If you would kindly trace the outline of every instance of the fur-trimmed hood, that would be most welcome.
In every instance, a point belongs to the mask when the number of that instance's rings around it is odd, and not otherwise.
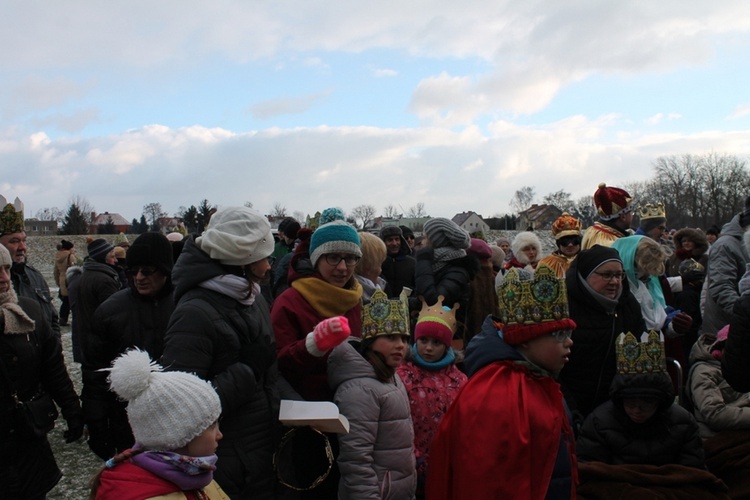
[[[676,232],[673,239],[676,250],[681,248],[683,239],[687,239],[691,241],[696,245],[692,252],[693,254],[693,258],[698,259],[705,253],[709,246],[705,234],[700,229],[684,228]]]
[[[540,239],[534,232],[529,231],[525,231],[517,234],[511,243],[511,247],[513,255],[517,261],[525,265],[530,263],[524,252],[520,250],[529,245],[531,245],[535,247],[537,251],[537,261],[541,259],[542,255],[541,256],[542,247]]]

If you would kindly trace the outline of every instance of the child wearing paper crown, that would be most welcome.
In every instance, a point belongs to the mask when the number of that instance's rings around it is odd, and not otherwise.
[[[409,401],[402,381],[396,374],[396,368],[402,363],[408,345],[409,329],[408,304],[404,292],[398,300],[390,300],[382,290],[376,290],[363,311],[362,340],[352,339],[335,347],[328,358],[328,381],[335,394],[334,400],[342,414],[348,418],[350,425],[349,433],[339,435],[339,453],[337,461],[341,476],[338,491],[338,498],[343,500],[368,498],[406,500],[415,498],[416,476],[413,447],[414,436],[410,413]]]
[[[515,268],[510,270],[498,290],[501,317],[488,316],[480,333],[469,342],[464,365],[469,378],[442,420],[432,443],[426,494],[430,500],[445,500],[513,498],[539,499],[548,498],[574,498],[577,473],[574,451],[574,438],[563,396],[555,377],[567,361],[572,344],[571,331],[577,325],[569,319],[565,285],[547,265],[539,265],[532,277],[529,272]]]
[[[132,448],[108,460],[103,470],[93,478],[90,499],[138,500],[154,498],[225,499],[229,498],[212,478],[217,460],[216,449],[222,436],[218,424],[221,408],[219,397],[209,382],[184,372],[162,372],[162,367],[151,361],[146,351],[130,350],[113,361],[109,378],[112,390],[121,398],[128,401],[127,416],[137,443]]]
[[[675,396],[671,380],[666,371],[663,337],[660,332],[652,331],[642,335],[640,344],[632,333],[620,334],[616,344],[618,372],[610,387],[611,400],[600,405],[586,418],[579,434],[577,448],[578,457],[581,462],[597,461],[612,465],[635,464],[659,466],[673,464],[705,469],[704,453],[697,423],[689,412],[675,403]]]
[[[456,366],[457,356],[451,345],[456,326],[455,312],[458,307],[457,303],[452,309],[442,305],[443,297],[440,296],[437,303],[429,306],[421,296],[422,307],[414,332],[416,342],[407,353],[405,362],[396,369],[405,386],[409,400],[415,437],[414,445],[417,468],[417,498],[424,498],[425,481],[428,469],[429,449],[435,433],[442,418],[454,400],[467,378]]]

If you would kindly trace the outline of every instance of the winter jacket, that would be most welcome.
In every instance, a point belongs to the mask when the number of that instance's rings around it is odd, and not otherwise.
[[[277,442],[278,398],[275,350],[267,304],[261,296],[257,296],[252,305],[247,306],[228,296],[199,286],[204,281],[229,273],[228,269],[199,249],[190,236],[173,269],[172,278],[175,289],[176,306],[168,325],[161,364],[169,370],[190,372],[212,383],[220,398],[222,406],[221,430],[224,438],[219,442],[216,481],[229,496],[241,498],[273,498],[275,486],[272,457]]]
[[[721,362],[713,357],[709,348],[716,339],[712,336],[702,335],[693,346],[690,356],[691,368],[689,374],[686,390],[689,399],[694,409],[693,414],[698,422],[701,438],[706,439],[722,431],[733,430],[750,430],[750,400],[747,394],[736,391],[725,381],[721,371]]]
[[[381,265],[381,275],[388,285],[388,294],[390,298],[398,298],[404,286],[413,290],[415,287],[415,277],[416,261],[410,254],[410,250],[403,237],[400,252],[395,256],[388,254]]]
[[[2,497],[8,499],[24,499],[42,496],[54,487],[61,475],[46,437],[36,438],[16,433],[11,414],[12,401],[11,393],[16,390],[19,400],[26,401],[37,395],[40,388],[51,395],[62,411],[63,417],[71,424],[76,421],[82,427],[83,419],[78,398],[66,369],[59,338],[51,332],[45,315],[36,301],[20,296],[17,303],[36,324],[32,334],[4,334],[4,326],[0,325],[0,356],[14,387],[9,388],[6,377],[0,374],[0,483],[2,487]]]
[[[408,396],[411,410],[411,416],[414,428],[414,446],[418,478],[421,486],[427,476],[429,457],[429,449],[440,422],[450,406],[457,396],[460,389],[467,380],[467,376],[452,363],[440,369],[420,366],[418,361],[407,357],[407,361],[400,365],[396,370],[404,385]],[[438,361],[430,365],[440,365]]]
[[[67,269],[75,264],[76,261],[75,256],[71,250],[58,250],[55,255],[53,276],[56,284],[59,288],[60,294],[62,296],[67,296],[68,294],[66,281],[65,277]]]
[[[93,320],[96,309],[107,299],[120,289],[120,284],[117,272],[114,267],[94,260],[87,260],[82,267],[82,273],[77,285],[77,295],[73,312],[80,334],[79,338],[83,357],[82,369],[87,370],[95,369],[88,366],[86,357],[90,354],[89,341],[93,334]],[[90,349],[96,349],[96,343]],[[84,374],[84,385],[87,379]]]
[[[465,317],[466,327],[464,335],[464,342],[466,346],[473,336],[480,332],[484,321],[487,315],[499,315],[498,300],[495,284],[495,274],[491,266],[491,262],[488,261],[484,263],[480,263],[477,273],[470,282],[470,300],[467,312]]]
[[[40,272],[31,266],[25,263],[13,263],[11,267],[11,278],[14,289],[18,297],[26,297],[35,300],[40,306],[45,314],[48,323],[53,333],[60,339],[60,332],[59,317],[50,292],[48,285],[43,276]]]
[[[700,229],[684,228],[676,232],[673,238],[675,250],[674,254],[669,258],[666,267],[666,276],[680,276],[679,271],[679,267],[682,262],[687,259],[694,259],[706,268],[708,257],[707,251],[709,246],[704,233]],[[687,251],[682,248],[682,242],[685,238],[693,242],[695,246],[692,251]]]
[[[608,399],[608,390],[616,371],[615,354],[615,341],[620,333],[630,332],[637,335],[645,330],[645,326],[640,305],[630,292],[627,280],[622,281],[623,289],[614,312],[609,314],[584,285],[585,282],[578,272],[578,258],[571,265],[566,278],[566,287],[568,296],[570,317],[577,325],[572,337],[574,342],[568,362],[561,372],[559,378],[568,403],[573,411],[578,411],[585,418],[594,408]]]
[[[328,299],[341,291],[333,285],[328,284],[317,275],[303,276],[293,276],[290,271],[291,286],[274,300],[271,316],[278,354],[279,371],[282,375],[303,398],[312,401],[331,401],[334,393],[329,386],[327,375],[327,355],[319,357],[313,355],[306,349],[306,338],[319,322],[326,318],[338,315],[344,316],[348,319],[352,337],[361,337],[362,308],[361,304],[361,285],[355,280],[351,279],[351,286],[343,292],[348,297],[359,289],[360,298],[349,304],[343,301],[328,306],[333,307],[327,315],[321,311],[326,308],[319,301]],[[305,283],[321,289],[319,293],[307,292],[307,287],[303,290],[300,283]]]
[[[80,343],[80,324],[76,312],[80,310],[79,299],[79,285],[82,274],[82,266],[71,266],[66,272],[66,280],[68,289],[69,305],[70,309],[73,313],[70,321],[73,361],[77,363],[81,364],[83,360]]]
[[[184,492],[176,485],[130,462],[124,462],[111,469],[107,468],[102,473],[96,495],[96,499],[105,500],[111,499],[126,500],[155,500],[159,499],[170,500],[226,500],[230,499],[221,489],[214,480],[201,490],[193,490]]]
[[[334,401],[351,425],[349,433],[339,435],[339,455],[337,461],[341,475],[338,499],[380,499],[407,500],[415,497],[416,477],[413,443],[414,438],[408,398],[403,384],[397,375],[392,382],[383,383],[376,378],[374,368],[353,346],[346,342],[333,349],[329,357],[328,377],[331,388],[335,391]]]
[[[671,380],[665,372],[630,375],[618,374],[613,381],[611,389],[611,400],[599,406],[586,418],[577,440],[577,454],[580,461],[600,461],[611,465],[638,464],[659,466],[673,464],[705,469],[704,451],[697,424],[688,411],[674,403],[674,392]],[[647,397],[658,397],[659,405],[656,413],[647,421],[641,424],[634,423],[626,414],[623,407],[623,397]]]
[[[488,315],[481,332],[473,338],[467,348],[464,362],[469,378],[441,422],[431,447],[429,474],[427,480],[427,499],[444,500],[519,498],[575,498],[576,473],[572,431],[567,410],[559,385],[549,373],[530,363],[516,349],[504,342],[498,333],[499,319]]]
[[[157,360],[162,356],[164,339],[170,317],[174,309],[171,284],[169,280],[155,297],[143,297],[133,288],[121,290],[110,297],[96,309],[93,321],[92,334],[89,340],[90,349],[87,358],[87,364],[93,371],[87,381],[87,400],[86,415],[90,433],[89,446],[93,439],[101,439],[102,452],[97,455],[110,457],[132,446],[134,441],[128,422],[124,402],[118,401],[115,395],[111,392],[107,381],[108,373],[98,371],[103,368],[109,368],[116,357],[131,348],[138,348],[148,352],[151,359]]]
[[[748,368],[748,360],[750,360],[750,292],[745,292],[735,304],[730,324],[730,334],[727,339],[722,360],[722,373],[725,379],[733,389],[742,392],[750,392],[750,372]]]
[[[737,215],[728,223],[723,226],[720,237],[712,246],[709,255],[704,287],[707,291],[703,319],[703,332],[715,334],[730,321],[734,304],[739,298],[738,283],[744,274],[746,269],[745,264],[750,262],[743,240],[744,231],[739,221],[741,215]]]

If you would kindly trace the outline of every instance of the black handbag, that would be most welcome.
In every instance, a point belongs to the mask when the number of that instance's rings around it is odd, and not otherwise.
[[[36,393],[31,399],[24,401],[18,400],[17,391],[10,388],[11,381],[4,362],[0,359],[0,367],[7,382],[9,391],[12,391],[10,395],[13,402],[13,418],[14,430],[19,436],[28,437],[34,437],[38,438],[43,437],[54,428],[54,423],[58,416],[58,410],[51,396],[42,389],[41,384]]]

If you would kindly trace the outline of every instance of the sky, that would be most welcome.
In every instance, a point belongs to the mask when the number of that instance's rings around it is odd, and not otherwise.
[[[65,209],[79,196],[99,212],[119,213],[127,219],[139,218],[146,204],[158,202],[169,215],[205,199],[218,206],[250,204],[264,214],[282,206],[289,213],[311,214],[335,205],[347,212],[362,204],[373,205],[380,215],[389,204],[404,213],[421,202],[428,215],[446,217],[470,210],[486,217],[509,212],[515,191],[532,185],[540,203],[545,195],[564,189],[574,199],[592,195],[600,181],[616,186],[652,178],[654,161],[660,156],[719,153],[750,160],[750,5],[746,0],[520,1],[499,0],[354,2],[341,0],[270,1],[186,0],[107,2],[96,1],[6,0],[0,8],[0,195],[23,200],[27,218],[46,207]]]

